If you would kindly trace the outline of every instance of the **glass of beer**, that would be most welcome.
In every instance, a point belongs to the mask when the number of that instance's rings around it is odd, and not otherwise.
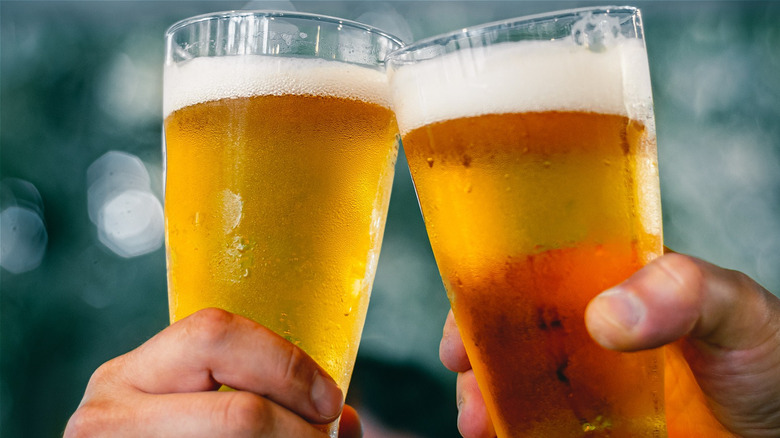
[[[336,18],[300,13],[265,11],[240,11],[194,17],[175,24],[167,31],[164,75],[165,211],[170,321],[176,321],[203,308],[215,307],[252,318],[306,351],[346,390],[352,373],[381,246],[399,142],[384,64],[385,56],[402,45],[398,39],[369,26]]]
[[[395,52],[388,60],[388,74],[399,128],[434,254],[476,377],[499,437],[666,437],[663,391],[663,357],[660,350],[626,354],[604,350],[589,337],[584,322],[584,310],[591,297],[620,282],[663,252],[656,142],[649,71],[639,10],[627,7],[578,9],[487,24],[422,41]]]

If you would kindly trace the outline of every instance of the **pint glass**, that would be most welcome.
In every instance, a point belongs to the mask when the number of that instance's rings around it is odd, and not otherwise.
[[[397,39],[373,28],[346,20],[300,13],[242,11],[198,16],[175,24],[166,32],[166,57],[164,70],[165,210],[170,317],[173,322],[205,307],[217,307],[251,318],[279,334],[311,355],[346,392],[357,352],[381,245],[398,147],[397,123],[391,105],[383,58],[402,44]]]
[[[607,351],[590,339],[584,324],[584,310],[591,297],[620,282],[662,252],[662,232],[654,121],[648,65],[639,10],[631,8],[598,8],[567,11],[488,24],[423,41],[393,53],[388,61],[390,83],[403,143],[433,250],[470,360],[499,437],[572,437],[577,436],[666,437],[663,393],[663,357],[660,350],[626,354]]]

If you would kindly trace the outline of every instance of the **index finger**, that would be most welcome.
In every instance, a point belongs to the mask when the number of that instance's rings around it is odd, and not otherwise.
[[[453,312],[450,310],[444,325],[442,338],[439,351],[440,359],[444,366],[452,371],[459,372],[463,372],[468,371],[471,367],[459,330],[456,324]]]
[[[300,349],[268,329],[246,318],[217,309],[204,309],[168,327],[139,348],[121,357],[124,378],[139,391],[156,394],[215,390],[221,385],[261,395],[301,415],[311,422],[326,422],[335,419],[342,409],[343,396],[333,379],[310,357]]]

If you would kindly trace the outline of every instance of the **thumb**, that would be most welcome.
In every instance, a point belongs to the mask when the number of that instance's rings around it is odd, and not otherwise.
[[[623,351],[633,351],[658,347],[687,336],[701,348],[708,347],[723,350],[751,350],[767,342],[776,346],[780,329],[780,303],[777,298],[743,274],[718,267],[692,257],[671,253],[657,259],[640,270],[623,283],[604,292],[592,300],[586,310],[586,323],[591,336],[606,348]]]
[[[674,341],[691,332],[699,321],[703,300],[702,291],[703,275],[695,262],[677,254],[667,254],[644,267],[623,283],[604,292],[592,300],[586,309],[585,320],[591,336],[605,348],[622,351],[634,351],[658,347]]]
[[[586,310],[586,324],[592,337],[606,348],[623,351],[632,351],[657,347],[682,339],[683,353],[716,418],[728,428],[744,436],[780,436],[780,300],[743,274],[720,268],[700,260],[679,254],[668,254],[650,263],[623,283],[594,298]]]

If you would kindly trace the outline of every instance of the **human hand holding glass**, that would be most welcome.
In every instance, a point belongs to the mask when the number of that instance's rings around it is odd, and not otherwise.
[[[698,259],[678,254],[668,254],[652,262],[620,285],[596,297],[589,305],[585,317],[589,332],[603,347],[623,351],[633,351],[666,345],[666,412],[669,437],[780,437],[780,300],[743,274],[718,267]],[[450,369],[459,373],[458,384],[459,429],[465,438],[495,436],[454,320],[450,314],[444,328],[440,352],[441,361]]]
[[[69,421],[64,434],[66,438],[89,436],[135,437],[144,436],[169,437],[237,437],[244,436],[320,438],[326,435],[309,424],[322,424],[333,421],[341,414],[340,438],[353,438],[361,436],[359,419],[349,406],[342,406],[343,395],[336,382],[307,354],[278,335],[253,321],[218,309],[203,309],[171,325],[133,351],[106,362],[92,376],[80,405]],[[222,385],[227,385],[237,390],[224,392],[216,391]]]

